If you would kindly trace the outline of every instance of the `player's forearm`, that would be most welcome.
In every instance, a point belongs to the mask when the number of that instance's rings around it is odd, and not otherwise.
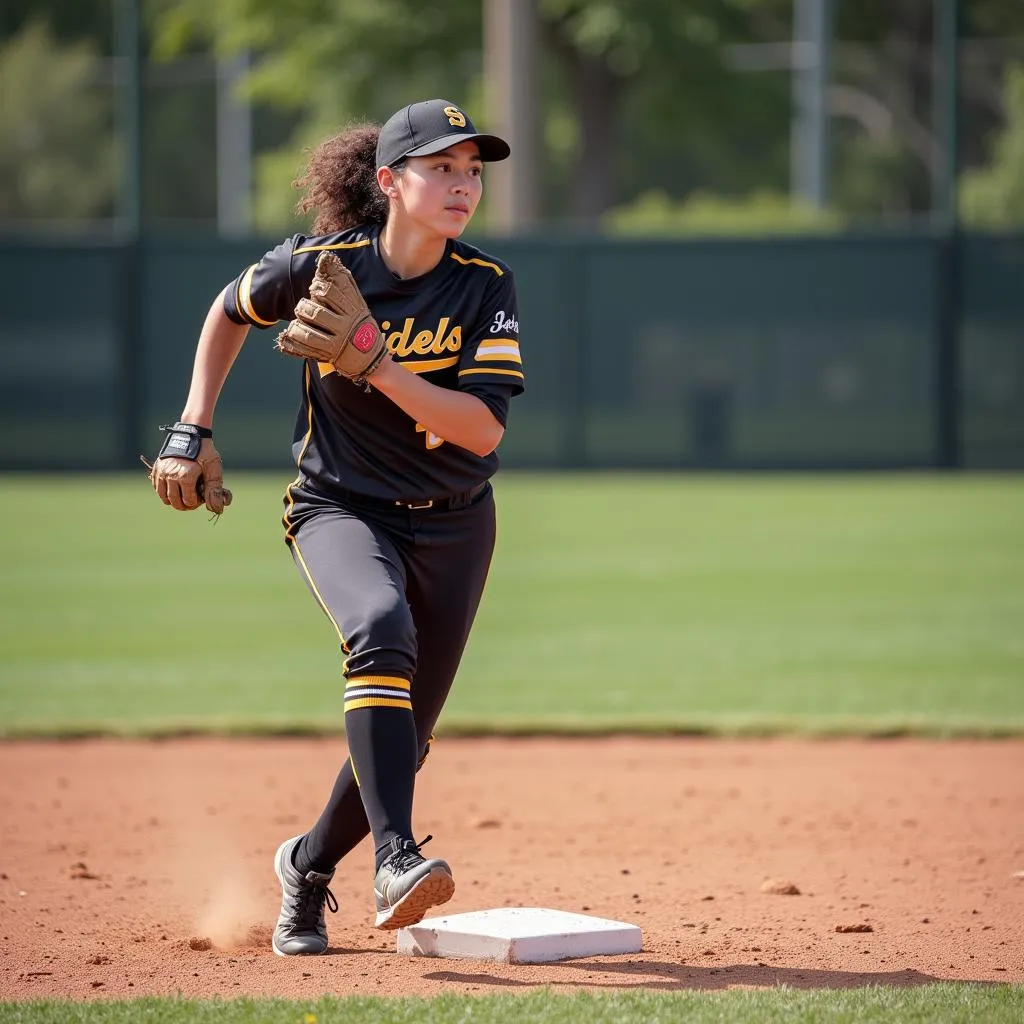
[[[449,442],[481,456],[489,455],[499,444],[505,429],[483,401],[470,394],[436,386],[424,380],[390,359],[386,359],[370,379],[370,383],[429,431]]]
[[[215,299],[208,312],[197,345],[189,394],[181,416],[182,421],[212,428],[215,406],[232,365],[241,349],[248,331],[248,325],[239,325],[230,320],[224,312],[222,294]]]

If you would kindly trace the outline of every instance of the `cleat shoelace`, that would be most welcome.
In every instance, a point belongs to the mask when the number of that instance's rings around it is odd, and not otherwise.
[[[423,859],[420,851],[434,836],[428,835],[418,844],[410,840],[402,841],[396,850],[388,859],[387,864],[390,871],[396,875],[402,874],[406,871],[416,867]]]
[[[338,913],[339,906],[336,898],[326,883],[313,883],[303,878],[296,895],[292,899],[289,909],[299,927],[315,929],[319,927],[325,903],[332,913]]]

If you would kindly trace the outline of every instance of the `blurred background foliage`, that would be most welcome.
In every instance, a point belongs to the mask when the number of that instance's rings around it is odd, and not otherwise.
[[[1006,124],[1003,130],[992,133],[989,164],[968,170],[962,176],[960,192],[960,208],[963,219],[969,224],[996,228],[1010,224],[1024,224],[1024,63],[1014,63],[1007,67],[1004,92],[1006,111]]]
[[[14,35],[0,41],[0,92],[5,100],[0,106],[0,216],[3,220],[101,218],[112,215],[118,180],[110,92],[102,83],[102,63],[96,41],[86,36],[71,42],[59,42],[46,20],[30,20]]]
[[[936,167],[943,158],[937,120],[933,4],[927,0],[835,0],[827,98],[830,136],[827,209],[815,209],[791,200],[791,162],[793,0],[539,0],[542,215],[549,224],[631,233],[835,230],[844,226],[925,218],[936,208]],[[302,166],[303,152],[353,119],[380,119],[416,97],[447,96],[463,104],[486,126],[481,0],[289,0],[142,0],[144,54],[142,185],[144,222],[148,228],[217,228],[218,67],[244,54],[248,69],[236,87],[251,109],[251,228],[262,233],[295,227],[293,180]],[[119,183],[118,86],[124,78],[115,55],[116,0],[5,0],[0,15],[0,85],[7,100],[0,110],[0,221],[5,225],[89,225],[112,219]],[[958,185],[964,223],[995,228],[1024,224],[1024,4],[1013,0],[963,0],[961,18]]]

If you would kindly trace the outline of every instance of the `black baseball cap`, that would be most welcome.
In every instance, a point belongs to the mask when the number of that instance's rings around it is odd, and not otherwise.
[[[478,133],[467,114],[457,105],[444,99],[433,99],[406,106],[391,116],[381,129],[376,151],[376,167],[396,165],[406,157],[431,155],[463,142],[474,141],[478,145],[481,159],[485,162],[502,161],[510,155],[510,147],[504,140],[494,135]]]

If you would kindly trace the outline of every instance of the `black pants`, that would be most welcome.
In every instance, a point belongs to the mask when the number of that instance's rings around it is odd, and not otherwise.
[[[339,502],[295,486],[286,499],[286,542],[315,599],[335,627],[344,657],[343,672],[347,679],[391,677],[408,681],[420,758],[425,758],[431,734],[453,683],[483,592],[495,542],[495,506],[489,484],[463,508],[410,509],[354,498]],[[350,760],[345,762],[321,818],[306,836],[295,858],[299,870],[328,871],[370,831]]]

